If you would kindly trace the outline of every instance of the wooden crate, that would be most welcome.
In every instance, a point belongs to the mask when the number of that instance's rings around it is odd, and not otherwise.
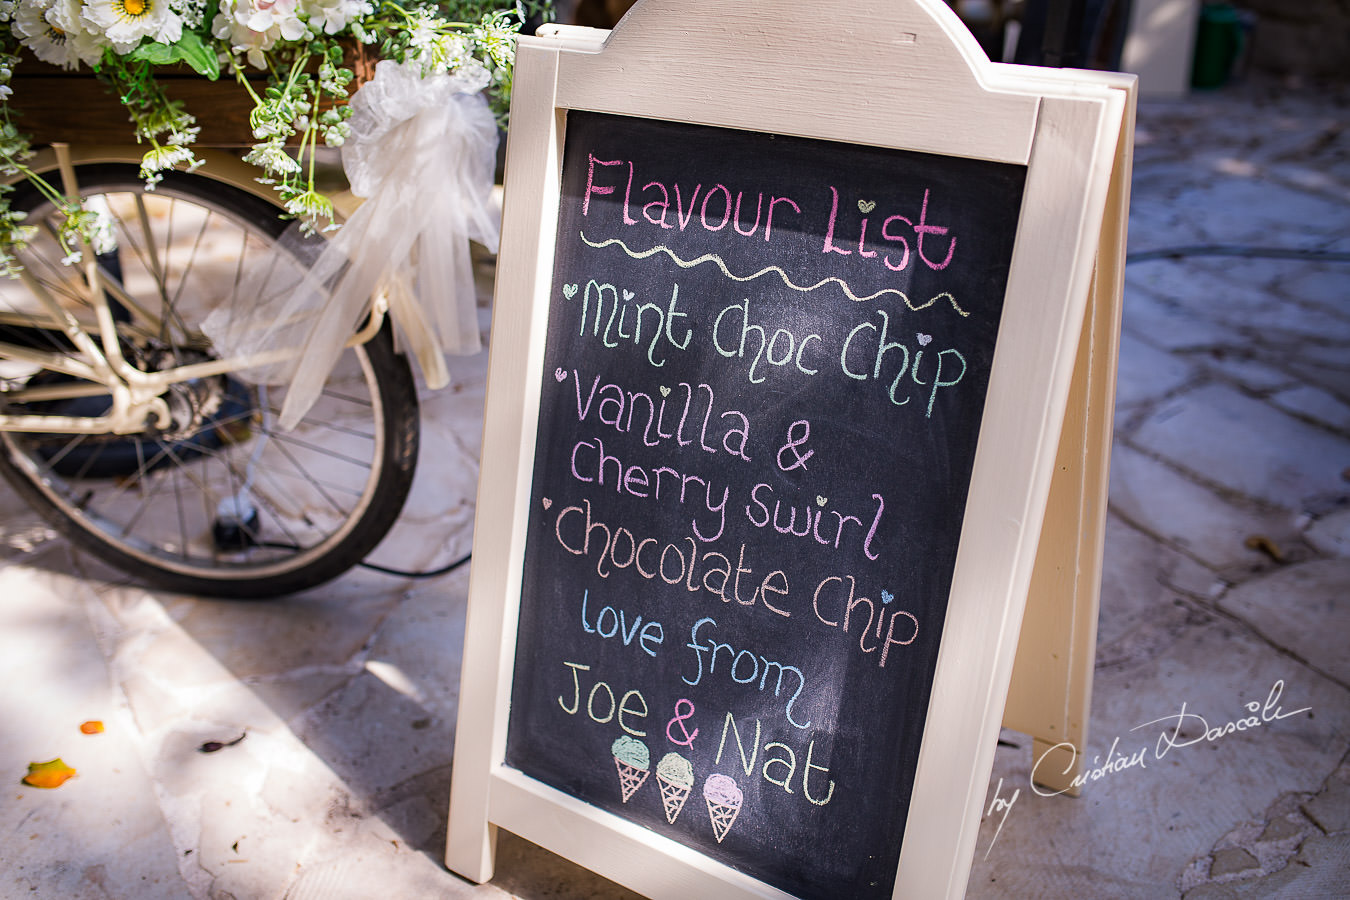
[[[30,135],[34,145],[54,143],[126,145],[135,142],[132,122],[112,89],[86,69],[69,71],[26,56],[14,70],[11,112],[16,128]],[[160,67],[155,77],[170,99],[184,102],[186,111],[194,115],[201,130],[195,145],[206,147],[248,147],[255,143],[248,121],[254,105],[247,91],[227,72],[214,83],[184,65]],[[374,58],[363,45],[353,43],[348,49],[346,65],[355,71],[357,85],[373,75]],[[261,94],[267,86],[264,74],[250,73],[249,80],[254,92]]]

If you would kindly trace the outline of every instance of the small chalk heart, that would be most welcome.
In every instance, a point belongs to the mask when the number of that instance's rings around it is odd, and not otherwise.
[[[667,386],[662,385],[659,389],[663,397],[669,396],[671,389]]]
[[[880,593],[882,604],[890,604],[895,598],[892,593],[884,589],[882,589]]]
[[[825,497],[820,495],[816,495],[816,502],[818,506],[823,507],[828,503],[828,499]]]
[[[916,336],[918,343],[922,346],[926,346],[932,341],[932,336],[924,333],[917,333]]]
[[[566,380],[567,376],[567,372],[561,368],[556,368],[554,374],[555,380],[559,382]]]
[[[551,508],[552,502],[551,498],[545,497],[541,501],[544,509],[547,510]]]
[[[570,300],[575,296],[579,289],[579,285],[574,283],[570,283],[563,286],[563,293],[566,298]]]
[[[626,289],[622,290],[623,300],[626,301],[632,300],[635,296],[634,292]]]
[[[875,201],[871,201],[859,200],[857,204],[860,211],[865,214],[872,212],[875,209],[876,205]]]

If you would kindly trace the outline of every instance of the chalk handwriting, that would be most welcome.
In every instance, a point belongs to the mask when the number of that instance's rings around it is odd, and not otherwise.
[[[765,780],[783,789],[785,793],[793,794],[792,785],[797,769],[798,754],[786,743],[779,741],[763,742],[763,728],[760,719],[755,719],[753,740],[749,741],[749,752],[733,713],[727,712],[714,764],[720,765],[730,737],[734,740],[734,760],[749,777],[755,773],[761,748],[766,757],[759,773]],[[829,778],[829,768],[814,763],[815,738],[811,737],[807,746],[805,764],[797,784],[806,800],[816,806],[826,806],[834,796],[835,782]],[[827,784],[824,796],[818,798],[812,787],[812,771],[820,771]]]
[[[675,702],[675,716],[667,723],[666,734],[671,742],[680,746],[691,747],[699,732],[699,728],[695,726],[691,733],[684,722],[695,714],[695,705],[689,699],[681,698]],[[682,737],[676,737],[672,729],[678,728]]]
[[[710,480],[698,475],[682,473],[668,466],[661,466],[651,470],[636,463],[625,465],[619,457],[606,453],[603,439],[578,440],[572,447],[570,473],[577,481],[606,486],[606,471],[614,472],[611,483],[615,491],[639,498],[661,502],[663,483],[666,488],[666,502],[683,505],[692,497],[695,514],[689,523],[693,534],[702,542],[713,542],[720,538],[725,528],[727,503],[730,488],[723,484],[719,500],[714,501],[717,492]],[[711,526],[700,529],[698,515],[700,496],[703,509],[716,516],[716,531],[705,533]]]
[[[708,653],[705,670],[709,676],[717,673],[719,654],[725,650],[725,661],[721,671],[736,683],[750,686],[762,693],[766,690],[773,676],[773,696],[778,697],[784,692],[784,675],[796,676],[788,679],[787,689],[791,690],[795,682],[795,689],[785,705],[784,714],[790,724],[799,729],[809,728],[811,722],[799,723],[793,718],[793,708],[806,685],[805,676],[798,667],[771,660],[749,649],[736,650],[732,645],[718,641],[709,635],[718,625],[712,617],[700,618],[692,627],[687,647],[693,651],[696,660],[694,677],[683,676],[682,680],[691,687],[702,683],[705,671],[704,651]],[[709,634],[701,637],[700,632],[706,630]]]
[[[924,249],[924,237],[929,236],[946,236],[948,228],[927,224],[927,219],[930,191],[925,189],[918,224],[903,215],[892,215],[884,219],[880,229],[884,242],[899,242],[902,253],[899,263],[893,263],[889,254],[881,255],[882,263],[890,270],[898,272],[906,268],[910,259],[910,244],[903,234],[893,234],[890,230],[893,223],[902,222],[911,229],[916,239],[916,253],[928,269],[941,270],[951,264],[957,240],[954,236],[949,240],[946,256],[941,263],[930,260]],[[854,251],[837,246],[834,242],[838,212],[839,191],[834,186],[830,186],[831,206],[822,252],[826,254],[852,255]],[[858,257],[868,259],[880,256],[877,251],[866,249],[866,235],[869,218],[865,215],[860,220],[857,248]],[[875,208],[875,203],[860,201],[858,207],[863,214],[871,213]]]
[[[843,279],[832,276],[823,278],[812,284],[796,284],[780,266],[770,265],[748,275],[739,275],[732,273],[720,255],[713,253],[706,253],[690,259],[682,259],[666,246],[657,245],[645,250],[633,250],[622,240],[615,238],[594,241],[588,238],[584,232],[579,232],[580,239],[589,247],[600,250],[615,245],[634,260],[642,260],[657,254],[664,254],[680,267],[688,269],[706,263],[713,263],[727,279],[739,282],[749,282],[771,273],[777,275],[785,286],[798,292],[809,293],[830,284],[836,284],[847,298],[856,302],[867,302],[887,295],[897,297],[909,310],[917,312],[928,308],[944,300],[959,316],[966,317],[971,314],[962,308],[952,293],[943,291],[922,302],[916,303],[903,291],[892,288],[884,288],[867,295],[857,295]]]
[[[869,597],[855,596],[856,580],[852,575],[828,576],[819,583],[813,595],[812,606],[818,620],[823,624],[841,629],[843,633],[850,633],[854,613],[860,607],[866,606],[867,623],[860,628],[858,646],[863,653],[872,653],[880,649],[878,666],[884,668],[892,647],[911,645],[919,634],[918,618],[904,609],[887,610],[884,606],[879,608]],[[839,596],[843,588],[847,581],[847,596],[841,603]],[[827,611],[838,618],[827,618]],[[885,626],[885,638],[881,636]]]
[[[585,709],[588,718],[598,724],[606,724],[615,719],[623,730],[637,737],[645,736],[646,732],[629,725],[630,719],[645,719],[649,714],[647,703],[640,691],[635,689],[627,690],[617,702],[615,693],[607,682],[597,680],[587,694]],[[591,666],[579,663],[566,661],[562,664],[570,671],[572,692],[570,706],[565,693],[557,698],[560,708],[569,715],[576,715],[581,708],[582,681],[579,673],[590,672]]]
[[[673,285],[670,302],[665,308],[652,302],[637,303],[637,294],[631,290],[591,279],[581,293],[580,336],[586,336],[588,317],[591,325],[591,335],[600,339],[604,347],[612,349],[621,346],[618,339],[629,340],[639,346],[643,340],[644,321],[655,320],[648,332],[647,360],[655,368],[665,367],[666,358],[657,359],[656,355],[663,338],[667,347],[682,351],[688,348],[693,330],[683,321],[677,325],[684,329],[679,337],[675,333],[678,320],[687,318],[687,313],[678,309],[679,285]],[[571,301],[578,292],[576,283],[563,286],[564,296]],[[648,318],[643,317],[648,313],[653,314]],[[625,332],[625,322],[630,330]]]
[[[806,366],[804,359],[808,347],[816,345],[812,354],[819,354],[821,336],[814,333],[799,337],[787,328],[779,327],[768,337],[765,326],[751,323],[750,299],[746,299],[723,308],[715,318],[712,329],[713,344],[719,355],[730,358],[746,359],[751,336],[757,337],[748,371],[749,382],[756,384],[763,383],[766,379],[762,371],[757,378],[756,372],[762,360],[771,366],[781,368],[792,363],[796,371],[807,376],[816,375],[819,369]],[[724,318],[729,327],[723,329]],[[736,329],[739,316],[739,335]],[[727,339],[724,347],[723,337]],[[733,315],[726,319],[728,313]]]
[[[587,634],[596,634],[605,639],[619,637],[624,646],[631,646],[636,637],[639,650],[654,658],[657,650],[664,641],[664,629],[660,622],[654,620],[643,623],[643,615],[630,616],[630,612],[608,605],[601,607],[593,625],[588,619],[589,588],[583,591],[581,610],[581,626]]]
[[[896,397],[906,375],[915,386],[930,386],[925,416],[930,417],[939,390],[956,386],[966,375],[968,368],[964,355],[952,348],[938,350],[932,372],[925,380],[920,377],[924,349],[933,339],[927,334],[913,335],[920,346],[911,356],[910,348],[902,340],[888,341],[889,316],[883,309],[874,312],[881,322],[880,326],[866,319],[850,331],[842,346],[839,363],[845,375],[856,380],[881,379],[887,355],[899,350],[898,367],[887,392],[890,402],[899,406],[907,405],[911,398],[906,392],[903,400]],[[874,347],[871,372],[867,367],[868,355]],[[854,340],[858,343],[855,351]]]
[[[810,424],[808,419],[794,421],[789,427],[787,433],[787,442],[780,447],[777,456],[778,467],[784,472],[799,468],[806,469],[807,460],[814,454],[814,450],[808,450],[803,454],[798,448],[804,446],[810,438]],[[785,458],[790,454],[790,461],[785,462]]]
[[[581,504],[562,507],[555,521],[554,536],[566,552],[596,560],[596,572],[605,579],[615,571],[631,568],[643,579],[653,581],[658,578],[667,585],[682,585],[688,593],[709,592],[726,603],[734,602],[751,607],[762,602],[766,609],[782,617],[790,617],[790,612],[780,605],[791,589],[783,570],[772,570],[756,583],[753,567],[746,565],[746,544],[742,542],[734,565],[730,556],[713,549],[700,550],[693,536],[662,543],[657,537],[636,537],[628,527],[610,525],[594,517],[590,500],[586,497]]]
[[[800,508],[795,501],[786,502],[775,495],[775,489],[771,484],[762,482],[755,485],[750,492],[750,502],[745,508],[746,519],[757,528],[771,527],[778,533],[800,538],[812,537],[817,544],[839,549],[848,525],[856,526],[849,532],[862,541],[862,549],[869,559],[878,560],[881,552],[873,552],[871,544],[876,535],[885,506],[883,498],[878,494],[871,495],[877,506],[870,527],[864,535],[862,520],[855,516],[845,514],[836,509],[824,509],[830,499],[817,494],[814,500],[801,501]],[[822,535],[822,522],[827,524]],[[797,524],[800,510],[801,524]]]
[[[711,455],[720,449],[748,463],[751,459],[747,452],[751,424],[745,413],[731,408],[718,414],[718,424],[712,427],[712,445],[709,444],[710,425],[716,404],[715,393],[705,382],[694,386],[687,382],[659,386],[659,402],[650,392],[629,390],[615,383],[601,385],[598,373],[592,380],[588,388],[584,388],[580,372],[572,370],[578,422],[586,422],[594,408],[597,420],[621,433],[635,433],[635,424],[645,446],[655,447],[672,438],[681,448],[694,444]]]

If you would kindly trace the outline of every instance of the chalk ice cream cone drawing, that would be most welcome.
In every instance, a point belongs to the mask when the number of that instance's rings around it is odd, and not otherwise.
[[[716,840],[722,842],[737,817],[743,802],[743,794],[732,778],[718,773],[708,777],[704,784],[703,793],[709,812]]]
[[[648,748],[641,742],[627,735],[623,735],[612,743],[612,752],[618,772],[623,802],[627,802],[646,780],[650,774],[650,757]]]
[[[692,767],[688,760],[676,753],[671,752],[664,755],[658,763],[656,772],[666,816],[669,822],[673,824],[680,812],[694,784],[694,777]]]

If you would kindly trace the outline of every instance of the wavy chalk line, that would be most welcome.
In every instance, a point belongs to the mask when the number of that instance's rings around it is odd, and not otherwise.
[[[784,270],[776,266],[768,266],[748,276],[739,276],[730,272],[725,263],[718,255],[709,253],[691,260],[683,260],[662,244],[645,251],[634,251],[617,237],[596,243],[587,238],[583,232],[579,232],[581,240],[590,248],[601,249],[616,244],[630,257],[638,260],[645,259],[658,253],[664,253],[675,263],[684,268],[692,268],[706,262],[714,262],[727,278],[745,283],[771,272],[776,273],[787,287],[803,293],[810,292],[828,283],[837,283],[846,295],[853,301],[864,302],[886,294],[893,294],[900,298],[911,311],[919,311],[933,305],[939,300],[946,299],[957,313],[963,317],[971,315],[958,305],[954,297],[948,292],[940,293],[924,303],[915,305],[904,292],[894,289],[883,289],[865,297],[854,294],[846,282],[836,277],[829,277],[809,286],[800,286],[792,282]]]

